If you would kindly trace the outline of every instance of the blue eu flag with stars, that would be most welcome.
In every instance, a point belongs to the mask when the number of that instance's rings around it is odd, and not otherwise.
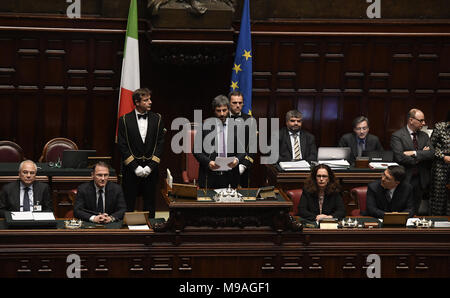
[[[231,80],[230,91],[240,91],[244,97],[244,103],[242,111],[247,114],[251,115],[252,105],[252,54],[250,22],[250,15],[249,0],[245,0],[242,14],[240,31],[235,56],[234,64],[233,64]]]

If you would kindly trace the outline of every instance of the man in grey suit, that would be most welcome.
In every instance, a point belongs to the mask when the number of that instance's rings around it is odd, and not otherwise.
[[[24,160],[19,167],[19,180],[6,184],[0,193],[0,217],[4,217],[6,211],[41,211],[52,212],[52,202],[49,187],[47,184],[36,181],[37,166],[32,160]]]
[[[343,135],[340,139],[338,145],[340,147],[351,147],[351,154],[349,160],[352,164],[356,159],[358,157],[362,156],[363,151],[383,151],[383,148],[380,142],[378,137],[369,133],[369,119],[364,116],[359,116],[354,119],[352,123],[353,129],[353,133],[348,133]]]
[[[431,144],[428,134],[421,130],[425,122],[425,117],[423,112],[417,109],[411,109],[407,115],[407,125],[392,134],[391,139],[391,147],[394,153],[394,160],[405,167],[406,171],[406,176],[405,181],[413,186],[414,192],[414,214],[421,215],[427,215],[429,210],[419,210],[420,204],[426,192],[430,182],[431,167],[431,163],[434,154],[434,150]]]

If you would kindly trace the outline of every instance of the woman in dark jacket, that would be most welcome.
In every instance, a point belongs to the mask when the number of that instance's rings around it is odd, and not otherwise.
[[[341,219],[345,216],[346,210],[341,196],[339,192],[339,184],[336,180],[333,172],[328,165],[320,164],[312,170],[309,178],[306,180],[301,198],[299,204],[298,213],[301,218],[311,221],[319,221],[324,218],[336,218]]]

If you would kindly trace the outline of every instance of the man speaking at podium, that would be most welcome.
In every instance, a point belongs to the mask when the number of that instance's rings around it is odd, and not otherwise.
[[[41,212],[39,211],[52,212],[52,202],[48,184],[36,181],[37,166],[32,160],[24,160],[19,167],[19,180],[6,184],[0,193],[0,217],[4,217],[5,211],[34,211]]]
[[[212,102],[212,109],[215,117],[206,120],[215,127],[211,130],[203,129],[202,142],[202,153],[193,153],[199,164],[199,186],[202,188],[224,188],[230,186],[237,189],[239,182],[239,162],[245,155],[245,148],[237,149],[240,143],[234,134],[234,127],[228,127],[230,122],[229,114],[230,106],[228,98],[223,95],[217,95]],[[216,162],[216,157],[234,157],[233,161],[227,164],[230,170],[219,171],[220,166]],[[210,143],[204,141],[209,138],[213,136]],[[212,148],[204,148],[206,143]],[[233,144],[236,146],[229,146]],[[211,122],[208,120],[214,120]]]

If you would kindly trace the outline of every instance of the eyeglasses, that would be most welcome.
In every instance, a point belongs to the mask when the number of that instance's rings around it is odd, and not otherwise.
[[[422,123],[425,123],[425,119],[418,119],[414,117],[411,117],[411,118],[416,120]]]

